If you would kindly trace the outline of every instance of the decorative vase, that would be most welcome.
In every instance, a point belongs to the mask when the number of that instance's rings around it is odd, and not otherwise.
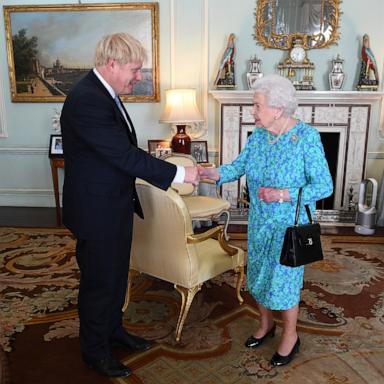
[[[248,89],[254,89],[254,86],[257,80],[261,78],[263,74],[260,69],[261,64],[261,60],[257,59],[255,55],[254,57],[249,60],[249,73],[248,71],[246,75],[247,81]]]
[[[186,130],[186,125],[176,125],[177,130],[176,134],[172,137],[171,145],[173,152],[189,154],[191,154],[191,138],[187,135]]]
[[[345,79],[345,75],[342,68],[342,63],[343,65],[344,60],[339,57],[339,55],[337,55],[336,59],[332,59],[332,70],[329,74],[329,78],[330,90],[334,91],[338,91],[341,90]]]

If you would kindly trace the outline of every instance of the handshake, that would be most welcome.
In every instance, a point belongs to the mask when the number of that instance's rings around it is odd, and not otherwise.
[[[207,168],[199,165],[196,167],[185,167],[185,177],[184,182],[186,183],[190,183],[194,185],[198,185],[201,179],[209,179],[217,181],[220,177],[220,175],[217,169],[215,168]]]

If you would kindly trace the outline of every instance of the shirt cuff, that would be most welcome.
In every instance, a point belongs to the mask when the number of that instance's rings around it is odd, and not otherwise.
[[[182,166],[177,166],[177,171],[175,176],[172,182],[173,183],[184,183],[185,177],[185,168]]]

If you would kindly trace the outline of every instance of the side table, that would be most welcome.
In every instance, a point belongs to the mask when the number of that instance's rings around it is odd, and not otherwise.
[[[61,226],[61,213],[60,200],[59,191],[58,172],[58,168],[64,168],[64,158],[62,157],[51,157],[50,160],[51,169],[54,191],[56,210],[56,221],[58,226]]]

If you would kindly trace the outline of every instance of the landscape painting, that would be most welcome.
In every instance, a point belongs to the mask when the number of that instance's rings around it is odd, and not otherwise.
[[[159,79],[158,3],[112,3],[114,4],[14,6],[4,6],[4,12],[8,62],[12,102],[62,102],[72,87],[93,68],[93,57],[97,42],[105,35],[120,32],[129,33],[143,44],[147,52],[147,61],[143,63],[142,74],[143,79],[134,88],[131,94],[123,95],[122,100],[128,102],[154,102],[160,100]]]

